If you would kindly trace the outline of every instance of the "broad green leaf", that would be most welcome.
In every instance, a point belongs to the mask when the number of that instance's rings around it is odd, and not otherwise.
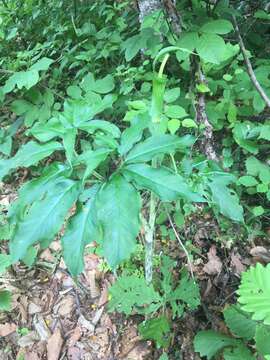
[[[253,206],[252,212],[256,217],[259,216],[263,215],[265,211],[263,207],[261,206],[255,206],[254,208]]]
[[[0,180],[6,175],[13,169],[20,167],[28,167],[37,164],[41,160],[51,155],[55,151],[62,150],[62,146],[60,143],[52,141],[45,144],[39,144],[33,141],[30,141],[19,149],[15,156],[9,159],[5,160],[0,160]]]
[[[226,308],[223,312],[226,324],[229,328],[232,333],[237,336],[245,339],[250,340],[254,338],[256,326],[256,322],[250,318],[249,314],[241,310],[238,306],[233,306],[233,305]]]
[[[231,189],[226,186],[235,181],[234,177],[224,173],[225,174],[215,175],[209,178],[208,187],[209,185],[212,195],[212,199],[213,203],[217,206],[220,212],[225,216],[235,221],[240,222],[244,222],[243,215],[243,208],[239,203],[239,199],[235,192]]]
[[[63,137],[66,131],[65,127],[64,126],[58,118],[52,118],[45,124],[37,122],[36,123],[31,129],[27,131],[27,135],[31,135],[30,134],[40,141],[42,142],[46,142],[53,139],[57,137]]]
[[[39,59],[36,63],[31,66],[30,70],[42,71],[46,71],[54,61],[54,60],[51,59],[46,57],[42,57],[44,58]]]
[[[270,141],[270,125],[262,125],[260,128],[260,134],[259,139],[264,139]]]
[[[152,136],[143,142],[140,143],[133,148],[128,154],[126,158],[126,162],[132,163],[152,160],[153,157],[157,155],[167,154],[173,152],[177,150],[186,152],[188,148],[194,144],[195,140],[194,136],[188,135],[181,137],[174,135],[170,135],[164,134],[166,135],[160,135]]]
[[[195,336],[194,343],[194,347],[196,352],[200,353],[201,356],[206,356],[208,360],[212,359],[213,357],[223,349],[227,347],[236,346],[239,344],[239,341],[235,339],[217,332],[210,330],[206,330],[208,331],[201,331]]]
[[[123,48],[125,49],[125,58],[128,62],[132,60],[137,54],[141,49],[145,48],[147,39],[144,38],[139,35],[134,35],[126,40],[123,44]]]
[[[194,120],[190,119],[184,119],[182,122],[182,126],[188,128],[197,128],[198,126]]]
[[[237,347],[225,349],[224,354],[224,360],[256,360],[256,359],[252,354],[250,350],[243,344],[239,344]]]
[[[261,181],[265,184],[270,184],[270,167],[257,159],[253,156],[247,158],[246,163],[245,163],[248,174],[252,175],[253,176],[258,176]]]
[[[270,325],[270,290],[269,286],[270,270],[270,264],[265,267],[258,262],[255,266],[250,267],[248,271],[242,273],[242,277],[240,286],[237,292],[239,296],[238,300],[242,309],[247,312],[250,313],[253,320],[262,321],[267,325]]]
[[[0,254],[0,275],[6,271],[6,270],[12,263],[10,255],[4,254]]]
[[[42,242],[42,246],[45,247],[53,240],[55,235],[61,228],[68,211],[76,200],[78,196],[80,184],[71,180],[63,179],[56,183],[50,190],[45,197],[35,202],[30,208],[28,212],[22,220],[18,223],[11,241],[10,242],[10,252],[12,257],[12,261],[15,262],[23,258],[26,254],[29,247],[30,246],[38,242]]]
[[[145,321],[139,325],[139,332],[143,339],[148,340],[154,340],[157,344],[158,347],[166,347],[169,345],[170,339],[170,325],[168,320],[165,316],[162,316],[148,320]]]
[[[11,223],[16,223],[22,219],[27,206],[30,206],[35,200],[39,200],[43,197],[45,192],[49,190],[51,186],[55,185],[55,182],[68,175],[70,171],[70,168],[66,166],[59,163],[54,163],[49,166],[42,172],[41,176],[26,183],[19,189],[19,195],[17,200],[10,205],[9,209],[8,216]]]
[[[130,164],[123,169],[125,175],[131,180],[135,181],[139,186],[147,189],[154,192],[164,201],[172,201],[177,199],[182,198],[188,201],[205,202],[204,198],[198,194],[194,193],[190,187],[186,182],[183,177],[170,171],[170,170],[164,167],[156,168],[152,168],[151,166],[144,164]]]
[[[31,268],[35,262],[37,257],[38,251],[38,249],[36,247],[32,246],[30,246],[27,251],[26,255],[24,256],[22,260],[25,265]]]
[[[83,178],[83,181],[92,174],[93,171],[98,167],[100,163],[104,161],[112,150],[113,149],[102,148],[94,151],[90,150],[84,152],[75,159],[74,165],[83,164],[87,167],[86,168]]]
[[[172,119],[168,121],[168,129],[173,136],[177,131],[180,128],[181,124],[180,120],[176,119]]]
[[[11,308],[12,295],[10,291],[4,290],[3,292],[1,289],[0,294],[0,311],[9,311]]]
[[[140,227],[140,222],[139,217],[141,205],[140,197],[138,193],[131,184],[130,184],[120,175],[114,175],[109,181],[98,193],[96,206],[98,213],[98,218],[103,230],[103,245],[105,257],[112,268],[115,268],[122,261],[128,258],[135,248],[136,240]]]
[[[124,130],[122,133],[120,141],[120,146],[118,147],[118,151],[121,156],[122,156],[128,152],[134,145],[136,143],[141,140],[143,133],[144,129],[146,129],[149,123],[149,118],[148,114],[143,114],[136,116],[133,120],[131,126]]]
[[[80,164],[84,164],[87,168],[87,170],[85,176],[86,177],[92,174],[93,170],[98,167],[99,164],[106,159],[110,152],[112,152],[112,149],[108,148],[99,148],[101,149],[93,150],[95,151],[89,150],[85,151],[80,155],[77,157],[74,163],[76,165]]]
[[[250,176],[246,175],[248,176],[243,176],[238,179],[238,184],[244,185],[246,187],[255,186],[259,183],[258,182],[254,177]]]
[[[158,360],[169,360],[168,355],[165,353],[163,353]]]
[[[162,299],[159,294],[159,293],[155,291],[152,284],[148,285],[144,279],[134,275],[127,276],[123,275],[118,278],[116,282],[110,287],[109,292],[111,296],[108,306],[109,311],[115,311],[123,313],[127,315],[131,315],[135,311],[140,314],[147,314],[158,310],[162,305]]]
[[[108,75],[106,76],[102,79],[95,80],[93,74],[89,73],[83,80],[81,84],[81,87],[87,92],[92,91],[101,94],[106,94],[112,91],[114,87],[114,80],[112,76]]]
[[[219,20],[215,20],[208,22],[201,27],[200,30],[202,32],[213,34],[226,34],[232,31],[233,29],[232,23],[227,20],[221,19]]]
[[[3,88],[4,93],[8,93],[12,91],[17,85],[18,89],[22,89],[24,87],[28,90],[36,84],[38,83],[39,79],[39,75],[38,71],[33,69],[34,70],[16,72],[7,80],[4,87]]]
[[[76,154],[75,150],[75,146],[77,134],[77,129],[75,128],[70,128],[66,130],[65,134],[63,134],[62,138],[67,160],[71,164]]]
[[[83,271],[84,265],[84,254],[85,246],[92,241],[97,240],[95,237],[97,227],[95,223],[94,217],[95,205],[94,203],[95,199],[95,194],[85,205],[79,204],[76,212],[69,221],[64,235],[61,240],[62,244],[63,252],[64,259],[70,273],[75,277],[79,275]]]
[[[256,350],[262,355],[269,355],[270,353],[270,341],[269,343],[270,335],[270,328],[264,325],[260,324],[258,324],[256,328],[255,340],[256,346]]]
[[[252,153],[253,154],[257,154],[259,150],[259,147],[256,141],[256,137],[258,137],[259,136],[255,136],[255,140],[254,138],[251,134],[252,126],[248,123],[236,123],[234,127],[233,132],[234,138],[237,144],[246,150]]]
[[[82,93],[81,89],[77,86],[72,85],[67,88],[67,94],[74,99],[80,99],[81,97],[81,93]]]
[[[227,51],[226,45],[222,37],[218,36],[220,35],[213,34],[207,33],[209,34],[204,34],[200,36],[198,44],[196,48],[198,54],[204,61],[216,64],[218,64],[226,59],[228,54]]]
[[[81,129],[91,134],[93,134],[95,131],[100,130],[106,132],[110,134],[114,137],[116,138],[120,137],[121,132],[120,131],[118,127],[112,123],[102,120],[91,120],[77,126]]]
[[[176,87],[177,88],[173,88],[165,91],[164,97],[164,101],[167,103],[171,103],[175,101],[179,98],[180,94],[180,88]]]
[[[188,115],[187,114],[184,108],[178,105],[169,105],[165,107],[165,115],[171,118],[175,118],[179,119],[184,117]]]

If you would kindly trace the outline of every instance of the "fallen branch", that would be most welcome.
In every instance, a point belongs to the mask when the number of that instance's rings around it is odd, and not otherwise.
[[[267,95],[262,87],[258,81],[255,74],[250,61],[247,54],[247,50],[246,49],[241,35],[239,29],[237,22],[235,17],[233,16],[234,27],[236,34],[238,38],[239,44],[244,60],[247,70],[249,76],[254,86],[262,98],[265,102],[268,108],[270,108],[270,99]]]

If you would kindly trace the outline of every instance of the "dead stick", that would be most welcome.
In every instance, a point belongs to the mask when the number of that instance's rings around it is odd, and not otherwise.
[[[235,31],[238,38],[239,44],[246,66],[248,74],[254,86],[262,98],[265,102],[268,108],[270,108],[270,99],[266,94],[264,90],[261,86],[257,79],[247,54],[247,50],[246,49],[241,35],[239,29],[237,22],[235,17],[233,15],[233,19]]]

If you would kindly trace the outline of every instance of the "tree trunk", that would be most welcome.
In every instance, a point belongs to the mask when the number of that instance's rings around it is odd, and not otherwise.
[[[139,19],[141,23],[142,23],[145,17],[155,11],[161,9],[162,5],[162,4],[160,0],[138,0],[139,15]]]

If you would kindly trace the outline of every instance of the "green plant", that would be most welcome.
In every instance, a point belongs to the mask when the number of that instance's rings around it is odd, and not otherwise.
[[[269,318],[269,310],[270,312],[269,302],[270,296],[268,282],[269,284],[269,277],[270,265],[263,267],[260,263],[243,273],[241,283],[237,292],[239,296],[238,305],[232,305],[226,308],[223,313],[225,321],[233,337],[210,330],[199,332],[196,336],[194,342],[195,350],[208,359],[213,358],[223,351],[224,360],[239,359],[255,359],[258,355],[268,360],[270,353],[270,347],[268,339],[270,335]],[[254,356],[249,346],[250,341],[255,341],[256,354]]]
[[[182,270],[180,280],[175,283],[173,276],[173,271],[176,266],[176,262],[164,255],[161,260],[160,272],[160,276],[155,282],[155,286],[152,284],[149,285],[144,278],[133,275],[128,276],[123,275],[111,286],[110,291],[111,299],[108,306],[109,311],[117,311],[129,315],[140,314],[146,316],[146,320],[139,325],[139,331],[143,338],[154,340],[159,347],[167,347],[170,339],[169,334],[171,320],[182,317],[186,311],[192,311],[196,309],[200,303],[200,296],[198,286],[194,280],[190,278],[186,270]],[[170,308],[170,314],[166,309]]]

